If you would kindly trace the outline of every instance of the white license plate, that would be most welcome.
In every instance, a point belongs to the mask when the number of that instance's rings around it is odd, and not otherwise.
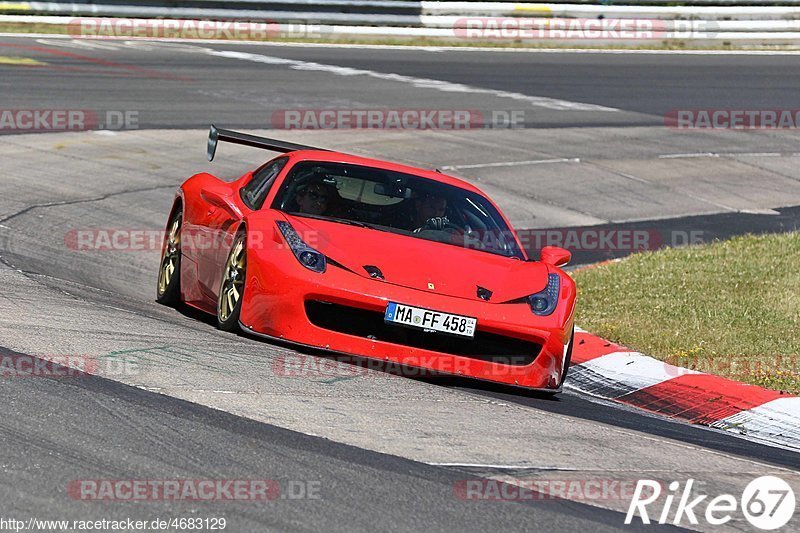
[[[389,302],[385,314],[385,321],[391,323],[432,331],[473,338],[477,322],[476,318],[429,310],[392,302]]]

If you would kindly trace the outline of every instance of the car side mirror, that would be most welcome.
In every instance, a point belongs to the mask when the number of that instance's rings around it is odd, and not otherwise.
[[[202,188],[200,192],[200,197],[210,205],[224,210],[230,214],[233,218],[241,218],[242,214],[229,196],[226,195],[224,190],[216,190],[213,185]]]
[[[542,248],[540,255],[540,261],[557,267],[566,266],[570,261],[573,255],[569,251],[563,248],[555,246],[547,246]]]

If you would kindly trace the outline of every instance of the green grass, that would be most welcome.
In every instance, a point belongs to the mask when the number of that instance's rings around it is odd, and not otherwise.
[[[538,49],[542,48],[630,50],[727,50],[736,49],[777,51],[782,50],[797,50],[799,46],[791,45],[744,44],[736,45],[726,42],[714,45],[696,45],[688,41],[676,40],[655,41],[642,44],[597,45],[574,43],[545,42],[539,43],[528,41],[492,40],[474,40],[439,38],[399,38],[366,36],[360,37],[355,36],[346,38],[275,37],[264,39],[253,39],[253,41],[261,41],[288,43],[351,44],[374,44],[394,46],[437,46],[507,48]],[[36,33],[56,35],[68,35],[69,29],[67,25],[35,23],[0,22],[0,33]],[[187,37],[186,41],[191,41],[192,37]]]
[[[800,394],[800,232],[783,234],[755,236],[749,235],[711,244],[636,254],[618,262],[574,272],[579,289],[577,324],[593,333],[670,363],[773,389]]]

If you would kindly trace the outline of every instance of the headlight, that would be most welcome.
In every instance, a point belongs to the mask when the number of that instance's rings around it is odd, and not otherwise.
[[[557,305],[560,287],[560,279],[558,274],[548,274],[548,286],[542,291],[527,298],[529,304],[533,313],[539,316],[547,316],[553,313]]]
[[[326,259],[323,254],[306,244],[289,223],[284,221],[277,221],[277,226],[283,235],[294,255],[303,266],[315,272],[322,273],[326,271]]]

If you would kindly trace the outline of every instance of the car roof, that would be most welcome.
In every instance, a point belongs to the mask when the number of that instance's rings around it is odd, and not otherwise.
[[[313,161],[351,164],[398,172],[425,178],[441,183],[454,186],[474,192],[483,196],[487,196],[483,191],[467,181],[432,170],[428,170],[402,164],[332,151],[318,150],[297,150],[287,154],[293,162],[304,161]]]

